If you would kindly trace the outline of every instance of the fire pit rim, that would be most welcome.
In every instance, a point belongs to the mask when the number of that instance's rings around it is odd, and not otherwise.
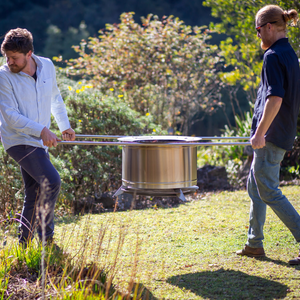
[[[201,137],[182,136],[162,135],[158,135],[156,136],[130,136],[118,138],[118,141],[123,142],[147,143],[154,143],[152,144],[159,143],[168,143],[168,142],[172,143],[176,143],[176,142],[180,143],[185,142],[183,143],[188,143],[197,142],[201,140]]]

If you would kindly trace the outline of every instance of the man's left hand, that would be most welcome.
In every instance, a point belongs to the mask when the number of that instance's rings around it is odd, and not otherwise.
[[[63,139],[67,141],[74,141],[75,139],[75,131],[71,128],[68,129],[62,132]]]

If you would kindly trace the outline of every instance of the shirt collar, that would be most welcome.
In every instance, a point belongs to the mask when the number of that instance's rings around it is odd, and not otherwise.
[[[43,63],[42,62],[39,58],[39,57],[34,54],[32,54],[32,57],[37,65],[37,69],[36,71],[37,75],[40,73],[43,67]]]
[[[273,48],[274,46],[282,44],[281,45],[288,43],[288,38],[286,37],[283,38],[281,38],[279,39],[270,46],[265,52],[269,51],[268,50]]]

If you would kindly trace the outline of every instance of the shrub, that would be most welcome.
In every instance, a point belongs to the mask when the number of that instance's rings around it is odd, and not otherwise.
[[[0,215],[5,219],[9,218],[12,214],[11,211],[20,211],[20,199],[23,195],[22,188],[22,181],[20,172],[18,164],[12,159],[9,156],[4,150],[1,144],[0,146],[0,180],[1,184],[0,193]]]
[[[51,149],[52,160],[61,175],[62,181],[62,187],[61,200],[73,201],[80,199],[99,198],[104,191],[116,190],[121,184],[122,155],[121,146],[97,146],[75,145],[60,145],[55,149]],[[152,116],[148,114],[143,116],[131,109],[121,98],[110,95],[103,95],[99,92],[95,90],[89,85],[85,85],[80,82],[68,88],[68,95],[65,100],[69,113],[69,118],[72,126],[77,134],[108,135],[127,135],[158,134],[162,133],[161,126],[155,125],[152,121]],[[66,90],[62,85],[61,90]]]
[[[220,58],[217,52],[217,47],[208,44],[210,37],[207,30],[203,28],[186,26],[180,19],[171,16],[165,17],[160,21],[157,16],[148,15],[147,18],[142,18],[142,26],[134,21],[132,13],[125,13],[120,16],[121,24],[107,24],[105,30],[99,31],[99,37],[91,37],[88,42],[83,41],[79,46],[74,47],[80,57],[69,61],[68,74],[83,76],[105,93],[112,88],[126,96],[125,101],[135,110],[143,114],[149,113],[153,115],[156,123],[162,124],[164,128],[172,127],[175,131],[179,123],[179,131],[187,133],[190,119],[198,112],[212,112],[214,108],[220,106],[219,97],[219,80],[217,72],[219,68]]]
[[[239,186],[242,184],[240,181],[239,175],[244,162],[248,156],[244,152],[244,146],[235,145],[231,146],[221,146],[203,147],[197,151],[198,159],[198,166],[208,164],[219,166],[225,166],[228,176],[230,183],[235,186]],[[243,120],[236,114],[235,119],[237,126],[231,129],[226,125],[222,137],[234,137],[238,136],[243,137],[249,137],[252,121],[252,116],[250,112],[246,112]],[[235,142],[235,140],[229,140],[227,141]],[[244,140],[240,142],[248,141]]]
[[[198,159],[198,166],[208,164],[219,166],[225,166],[228,174],[229,179],[231,184],[237,187],[240,186],[244,186],[245,182],[241,182],[241,172],[244,166],[248,156],[245,152],[251,152],[251,148],[249,145],[249,151],[245,151],[245,146],[214,146],[210,147],[203,147],[197,151]],[[281,163],[280,176],[280,180],[291,180],[300,178],[300,153],[300,138],[297,136],[294,143],[292,151],[287,151]],[[250,112],[246,112],[244,120],[237,116],[235,118],[237,126],[231,129],[226,125],[222,136],[231,137],[238,136],[245,137],[249,137],[252,121],[252,116]]]

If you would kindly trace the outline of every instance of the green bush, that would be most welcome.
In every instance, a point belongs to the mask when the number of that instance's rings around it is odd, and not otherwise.
[[[192,28],[174,16],[164,17],[160,21],[157,16],[148,15],[147,18],[142,18],[142,25],[134,21],[132,13],[123,13],[120,18],[121,22],[117,24],[107,24],[105,30],[99,31],[99,37],[90,37],[88,42],[82,41],[80,46],[73,47],[79,55],[78,59],[70,60],[67,71],[74,76],[83,76],[104,93],[112,89],[124,95],[125,100],[131,108],[143,114],[149,113],[153,115],[156,123],[161,124],[165,128],[171,127],[176,131],[180,126],[179,131],[187,135],[190,119],[198,112],[210,113],[221,104],[219,100],[220,82],[218,71],[221,67],[221,58],[217,51],[217,46],[209,45],[210,36],[204,27],[196,27]]]
[[[247,158],[247,156],[244,152],[244,146],[235,145],[231,146],[219,146],[203,147],[198,150],[197,154],[198,158],[197,162],[199,167],[207,164],[219,166],[225,166],[228,176],[230,183],[235,186],[240,186],[239,178],[239,174],[244,162]],[[250,137],[250,132],[252,121],[252,116],[250,112],[246,112],[243,119],[236,114],[235,119],[237,126],[231,129],[226,125],[222,137],[234,137],[238,136],[243,137]],[[236,140],[227,140],[231,142],[236,142]],[[248,140],[244,140],[239,142],[244,142]]]
[[[23,196],[22,185],[22,181],[20,171],[18,164],[14,162],[5,151],[1,144],[0,146],[0,183],[1,181],[0,188],[0,215],[6,219],[10,217],[12,211],[20,211],[20,205],[21,201],[20,201]]]
[[[61,201],[67,200],[67,202],[82,199],[99,198],[104,191],[109,191],[116,190],[121,184],[122,152],[120,146],[97,146],[75,145],[60,145],[56,148],[50,150],[52,162],[60,173],[62,180],[62,184]],[[81,82],[65,87],[65,83],[60,82],[60,88],[62,92],[68,94],[65,99],[71,125],[77,134],[108,135],[121,135],[162,134],[161,126],[155,125],[152,121],[152,116],[148,114],[143,116],[133,110],[123,101],[122,97],[116,97],[112,95],[103,95],[99,92],[93,89],[91,85],[85,85]]]

